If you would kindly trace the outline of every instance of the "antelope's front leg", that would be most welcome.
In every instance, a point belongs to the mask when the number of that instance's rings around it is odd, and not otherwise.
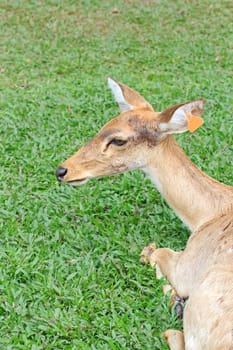
[[[185,350],[184,337],[183,333],[181,331],[173,330],[168,330],[163,334],[169,346],[170,350]]]
[[[156,243],[151,243],[151,244],[145,247],[141,253],[140,258],[140,262],[144,264],[150,263],[150,265],[156,269],[156,279],[159,279],[163,277],[163,275],[158,264],[156,264],[154,257],[156,249]],[[167,285],[167,290],[165,287],[164,290],[164,294],[166,294],[171,289],[169,285]]]
[[[156,266],[157,271],[156,272],[156,277],[159,278],[164,275],[168,280],[172,287],[166,285],[163,289],[164,294],[165,294],[172,289],[171,296],[171,300],[170,304],[171,306],[178,301],[180,302],[175,306],[180,305],[181,300],[178,296],[175,288],[177,283],[176,272],[176,268],[177,262],[182,252],[177,253],[167,248],[162,248],[156,249],[156,244],[152,243],[144,248],[141,254],[140,261],[145,264],[149,262],[152,267]],[[185,350],[183,333],[179,331],[173,330],[168,330],[162,335],[164,335],[169,346],[170,350]],[[175,309],[175,311],[179,317],[181,316]]]
[[[176,266],[179,258],[182,252],[177,253],[167,248],[162,248],[156,249],[156,244],[152,243],[144,248],[141,254],[140,262],[144,263],[149,263],[152,267],[156,266],[156,278],[158,279],[165,275],[171,285],[165,285],[163,288],[163,292],[165,296],[171,290],[171,296],[170,307],[173,308],[178,317],[182,319],[183,310],[184,304],[184,299],[180,298],[177,292],[180,281],[176,276]]]
[[[156,249],[156,245],[157,244],[153,243],[144,248],[141,254],[140,261],[145,264],[149,262],[152,267],[156,266],[157,271],[156,272],[156,276],[157,278],[161,278],[161,276],[165,276],[173,288],[177,289],[176,286],[177,282],[179,282],[176,278],[176,266],[179,258],[182,253],[183,252],[174,252],[173,250],[166,248],[160,248]]]

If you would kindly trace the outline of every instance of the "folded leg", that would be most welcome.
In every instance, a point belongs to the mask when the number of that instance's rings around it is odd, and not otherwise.
[[[177,282],[179,282],[176,277],[176,266],[182,252],[174,252],[173,250],[166,248],[162,248],[156,249],[156,247],[155,243],[152,243],[144,248],[141,254],[140,262],[146,263],[149,262],[152,267],[155,266],[158,268],[156,275],[157,279],[161,277],[161,274],[166,277],[169,282],[176,291],[176,286]]]
[[[164,335],[169,346],[170,350],[185,350],[184,337],[182,332],[181,331],[173,330],[168,330],[162,335]]]

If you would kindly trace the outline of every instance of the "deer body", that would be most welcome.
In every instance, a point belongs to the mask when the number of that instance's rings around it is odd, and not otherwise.
[[[185,250],[178,253],[166,248],[156,249],[153,245],[145,248],[142,253],[143,260],[157,265],[181,297],[190,297],[184,312],[184,338],[181,332],[170,330],[165,333],[171,350],[233,350],[232,330],[233,326],[233,273],[232,269],[233,257],[233,188],[218,182],[207,175],[195,166],[178,145],[171,134],[183,132],[188,130],[192,131],[202,123],[201,117],[203,106],[203,100],[198,100],[171,107],[162,112],[155,112],[150,104],[136,92],[124,85],[109,79],[109,85],[121,109],[122,113],[104,126],[95,137],[61,165],[57,170],[57,176],[59,180],[75,185],[82,185],[92,178],[107,176],[133,169],[142,169],[151,179],[157,188],[177,214],[194,233],[190,237]],[[216,337],[222,337],[220,342]]]
[[[142,251],[142,258],[144,262],[150,262],[151,266],[158,266],[163,274],[173,286],[180,297],[184,298],[188,298],[184,311],[183,323],[184,335],[176,331],[170,331],[164,333],[167,335],[169,345],[172,350],[233,350],[233,344],[233,245],[233,211],[231,210],[205,224],[191,235],[184,251],[178,253],[166,248],[155,249],[155,244],[151,244]]]

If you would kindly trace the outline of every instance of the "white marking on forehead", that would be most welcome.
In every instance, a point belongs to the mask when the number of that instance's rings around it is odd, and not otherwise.
[[[123,95],[122,90],[118,84],[113,80],[110,78],[108,78],[108,84],[116,100],[120,106],[121,111],[133,110],[132,109],[134,108],[129,104],[127,103]]]

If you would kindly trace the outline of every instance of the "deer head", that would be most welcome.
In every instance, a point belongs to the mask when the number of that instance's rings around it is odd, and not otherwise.
[[[135,91],[128,87],[109,78],[108,79],[108,84],[121,110],[121,114],[114,118],[109,122],[98,132],[96,136],[63,163],[57,170],[56,174],[59,181],[63,181],[71,184],[75,186],[85,184],[89,179],[107,176],[135,169],[146,169],[154,153],[166,140],[170,134],[183,132],[187,130],[192,130],[199,126],[202,122],[200,117],[203,107],[203,100],[197,100],[190,102],[176,105],[167,109],[162,112],[155,112],[150,104],[141,96]]]

